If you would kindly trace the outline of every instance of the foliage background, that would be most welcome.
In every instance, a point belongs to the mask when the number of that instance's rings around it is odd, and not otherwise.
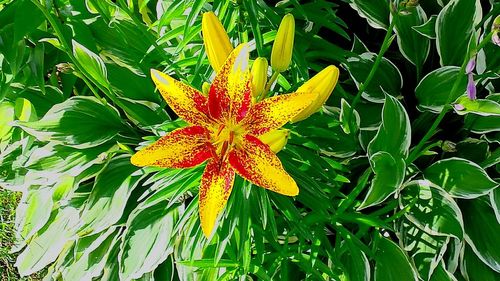
[[[2,191],[1,257],[3,279],[17,280],[11,259],[23,277],[37,272],[47,280],[229,280],[250,278],[258,280],[498,280],[500,269],[499,203],[500,111],[498,86],[500,51],[490,42],[492,19],[499,14],[500,5],[492,1],[439,0],[422,2],[414,7],[403,1],[391,4],[386,1],[281,1],[277,3],[247,0],[129,1],[16,0],[0,2],[0,186],[19,195]],[[300,123],[288,125],[293,132],[286,148],[278,155],[302,191],[296,198],[287,198],[237,180],[216,235],[208,242],[201,232],[197,215],[197,188],[202,169],[179,170],[139,169],[129,163],[130,154],[172,129],[183,126],[155,90],[149,76],[149,68],[161,69],[201,90],[202,82],[209,82],[214,75],[204,54],[201,36],[201,12],[215,10],[234,42],[251,42],[253,57],[270,55],[273,38],[283,14],[294,13],[297,23],[293,65],[280,76],[273,92],[290,92],[329,63],[342,66],[340,82],[321,112]],[[465,97],[467,78],[464,68],[472,56],[476,58],[475,78],[479,100],[471,101]],[[19,200],[13,219],[14,201]]]

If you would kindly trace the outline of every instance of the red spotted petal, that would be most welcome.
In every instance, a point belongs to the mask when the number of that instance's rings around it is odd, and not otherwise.
[[[251,85],[250,74],[248,68],[248,60],[249,52],[248,48],[245,44],[241,44],[230,54],[225,63],[213,82],[208,95],[208,106],[210,114],[214,119],[232,119],[239,121],[245,116],[248,111],[251,104]]]
[[[229,162],[239,175],[255,184],[278,193],[291,196],[297,195],[299,191],[297,185],[293,179],[284,169],[278,157],[270,150],[269,146],[263,143],[257,138],[250,135],[246,135],[240,147],[232,150],[229,155]]]
[[[208,238],[212,232],[218,216],[225,206],[233,186],[235,175],[233,168],[229,165],[227,161],[222,162],[215,158],[207,164],[201,182],[199,193],[199,208],[200,220],[203,233]]]
[[[312,101],[317,98],[317,93],[294,93],[290,94],[280,95],[266,99],[252,106],[249,112],[242,121],[249,134],[257,136],[261,135],[267,132],[281,127],[289,121],[301,111],[311,104]]]
[[[200,125],[204,126],[210,123],[208,116],[207,98],[197,90],[181,82],[174,79],[166,74],[153,69],[151,69],[151,75],[153,80],[163,97],[174,112],[181,118],[194,125]]]
[[[199,126],[192,126],[175,130],[163,137],[153,144],[139,151],[131,157],[131,163],[137,166],[156,166],[168,168],[185,168],[197,166],[206,160],[216,155],[214,147],[209,141],[210,137],[209,132],[206,128]]]

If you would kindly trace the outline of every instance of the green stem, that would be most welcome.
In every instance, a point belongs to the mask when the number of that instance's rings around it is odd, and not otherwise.
[[[395,20],[393,19],[390,23],[383,41],[382,45],[374,63],[365,81],[360,85],[359,90],[354,99],[351,106],[353,110],[355,106],[359,103],[362,93],[364,92],[371,81],[374,77],[377,70],[382,60],[383,56],[389,47],[392,42],[391,36],[395,25]]]
[[[429,139],[434,135],[435,131],[442,120],[446,114],[451,108],[448,104],[452,102],[452,97],[454,97],[456,92],[462,81],[465,77],[465,68],[467,64],[471,57],[475,56],[491,39],[493,33],[491,31],[478,45],[472,53],[468,56],[464,60],[459,71],[458,77],[453,85],[447,100],[446,105],[442,109],[438,116],[433,123],[430,128],[424,136],[415,147],[407,158],[406,163],[409,164],[416,160],[420,156],[422,152],[422,148]]]
[[[262,96],[261,94],[262,98],[263,98],[267,97],[268,93],[269,93],[270,89],[273,84],[277,79],[280,73],[276,71],[274,71],[271,77],[267,83],[263,93]]]

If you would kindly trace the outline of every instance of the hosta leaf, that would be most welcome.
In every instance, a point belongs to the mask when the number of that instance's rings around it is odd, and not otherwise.
[[[106,67],[102,59],[96,54],[79,43],[72,39],[73,54],[85,72],[89,75],[103,87],[109,87],[109,83],[107,77],[107,72]]]
[[[467,281],[473,281],[477,280],[486,281],[496,281],[500,280],[500,273],[495,271],[490,268],[479,259],[474,252],[469,246],[466,246],[464,250],[460,271]]]
[[[466,87],[467,79],[462,79],[458,89],[463,89],[463,91],[457,91],[452,97],[450,92],[457,78],[460,74],[460,70],[458,67],[450,66],[439,68],[429,73],[420,81],[415,90],[416,97],[419,103],[418,108],[420,110],[427,110],[433,112],[440,112],[443,106],[454,101],[457,98],[464,93]]]
[[[375,137],[373,139],[368,146],[368,153],[370,156],[380,151],[385,151],[391,154],[394,158],[401,157],[406,157],[408,153],[411,141],[411,128],[409,118],[402,104],[395,98],[387,94],[382,112],[382,122]]]
[[[435,39],[436,37],[435,27],[436,23],[437,16],[433,15],[426,21],[426,22],[418,26],[413,26],[412,28],[423,36],[424,36],[430,39]]]
[[[500,117],[500,104],[492,100],[484,99],[478,99],[472,100],[465,96],[460,96],[455,102],[455,112],[460,115],[465,115],[463,114],[471,113],[483,116],[493,116]],[[500,125],[500,123],[497,124]]]
[[[6,101],[4,101],[0,103],[0,141],[6,140],[9,138],[11,130],[12,130],[12,125],[10,125],[11,122],[15,120],[15,109],[14,105],[10,102]],[[0,148],[2,148],[1,145]]]
[[[493,210],[489,204],[489,201],[484,198],[478,198],[471,200],[464,200],[459,203],[463,213],[466,236],[466,240],[476,255],[486,264],[492,269],[500,273],[500,236],[497,234],[500,233],[500,224],[498,224]]]
[[[497,219],[498,223],[500,223],[500,188],[495,188],[497,189],[492,190],[490,194],[490,202],[491,204]]]
[[[428,181],[421,180],[412,182],[405,186],[401,194],[400,201],[401,208],[408,206],[413,206],[405,213],[405,217],[410,221],[426,232],[431,235],[449,235],[459,239],[463,239],[463,223],[462,214],[458,206],[450,195],[447,194],[444,190]]]
[[[141,175],[131,175],[139,169],[130,163],[130,159],[128,155],[124,155],[112,159],[104,169],[97,177],[93,188],[86,203],[81,215],[81,225],[79,231],[81,235],[87,235],[100,232],[117,222],[121,217],[128,199],[131,193],[135,187]]]
[[[400,13],[393,17],[395,24],[395,29],[397,36],[397,42],[400,50],[404,57],[413,64],[420,70],[428,55],[430,47],[430,42],[428,38],[424,37],[411,28],[426,23],[427,17],[422,7],[419,5],[412,9],[406,14]]]
[[[373,79],[362,94],[364,98],[372,102],[383,103],[385,99],[384,91],[390,95],[395,96],[400,95],[400,91],[403,82],[401,74],[396,66],[392,62],[385,58],[383,58],[374,76],[377,79]],[[348,58],[347,61],[346,66],[351,76],[358,88],[367,78],[376,58],[376,54],[367,52],[357,56]]]
[[[18,41],[22,39],[26,35],[32,32],[40,25],[41,25],[45,18],[43,14],[31,1],[27,0],[21,0],[18,7],[16,7],[16,11],[14,19],[14,41]]]
[[[15,264],[18,269],[21,276],[26,276],[41,270],[51,263],[54,262],[59,254],[63,249],[66,243],[73,237],[76,224],[78,221],[78,210],[70,205],[53,212],[47,224],[32,238],[27,246],[18,257]]]
[[[388,1],[384,0],[375,0],[371,1],[357,0],[353,0],[350,4],[352,8],[356,10],[361,17],[366,18],[371,27],[382,29],[386,29],[389,25],[389,17],[390,13]]]
[[[350,242],[347,242],[347,249],[342,255],[340,259],[342,263],[344,271],[343,273],[345,280],[354,281],[370,281],[371,271],[369,261],[365,254],[358,248]]]
[[[460,66],[468,55],[467,50],[469,40],[475,31],[475,27],[480,21],[482,17],[482,8],[479,0],[471,0],[467,1],[457,0],[451,0],[441,11],[438,16],[436,22],[436,38],[437,50],[440,56],[440,61],[442,66],[451,65]]]
[[[109,253],[113,245],[117,240],[117,231],[113,228],[109,228],[106,232],[100,233],[97,237],[91,244],[84,248],[84,252],[76,258],[66,269],[62,271],[62,276],[63,280],[68,280],[91,281],[96,277],[100,276],[105,265]]]
[[[122,121],[117,113],[114,109],[104,105],[95,98],[89,97],[78,96],[69,99],[62,103],[55,105],[47,112],[43,118],[38,121],[32,122],[17,122],[18,126],[41,141],[48,141],[78,148],[86,148],[100,145],[114,138],[124,127]]]
[[[398,281],[402,280],[409,281],[413,280],[416,281],[418,280],[417,274],[414,269],[413,269],[409,259],[403,250],[396,244],[390,240],[384,237],[379,237],[375,259],[375,266],[374,281]]]
[[[439,263],[429,280],[430,281],[457,281],[457,279],[451,273],[446,270],[443,264],[444,263]]]
[[[478,165],[468,160],[460,158],[450,158],[435,162],[424,171],[424,177],[434,183],[441,187],[454,197],[470,199],[482,196],[498,186],[498,183],[491,179],[485,171]]]
[[[173,252],[173,248],[170,243],[173,233],[174,226],[178,216],[177,205],[167,209],[167,202],[163,201],[143,209],[136,209],[129,217],[120,249],[119,257],[120,271],[120,279],[125,280],[129,280],[135,278],[139,278],[148,272],[152,271],[168,257]]]
[[[367,194],[364,200],[358,208],[361,209],[375,205],[382,202],[395,192],[396,192],[403,182],[404,179],[405,163],[401,157],[396,159],[387,152],[381,151],[374,154],[370,157],[370,165],[375,174]]]

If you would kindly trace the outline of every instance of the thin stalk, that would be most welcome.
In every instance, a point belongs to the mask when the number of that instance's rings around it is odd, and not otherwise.
[[[273,71],[273,73],[271,77],[267,83],[264,91],[262,95],[263,98],[267,97],[271,87],[273,84],[277,79],[280,73],[276,71]]]
[[[352,102],[351,106],[354,111],[354,108],[360,100],[362,94],[366,89],[369,84],[373,78],[382,60],[383,56],[389,47],[392,42],[392,35],[395,24],[395,20],[391,20],[390,24],[388,28],[381,47],[379,52],[373,65],[365,81],[360,85],[359,90]]]

